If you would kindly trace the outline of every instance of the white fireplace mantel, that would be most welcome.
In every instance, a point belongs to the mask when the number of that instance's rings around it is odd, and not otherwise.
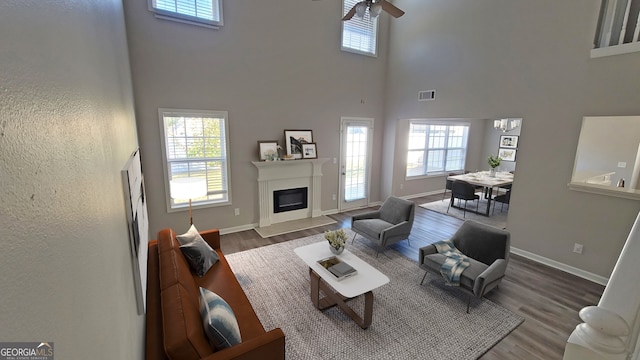
[[[321,206],[322,170],[322,166],[329,158],[319,158],[317,159],[307,159],[283,161],[252,161],[252,163],[258,170],[259,209],[260,217],[259,226],[264,227],[275,223],[311,217],[318,217],[322,215]],[[275,214],[273,211],[273,191],[295,188],[297,187],[308,187],[308,201],[309,207],[304,209]]]

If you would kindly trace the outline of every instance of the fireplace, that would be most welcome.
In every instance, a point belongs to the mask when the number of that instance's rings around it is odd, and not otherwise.
[[[252,161],[258,170],[258,200],[260,218],[258,227],[263,227],[282,222],[308,218],[314,218],[323,215],[321,210],[322,166],[329,158],[320,158],[316,159],[301,159],[293,161]],[[284,199],[277,200],[273,193],[283,190],[297,190],[304,187],[305,194],[285,194]],[[284,205],[284,211],[276,210]]]
[[[291,189],[279,190],[273,192],[273,212],[278,213],[302,209],[306,209],[308,205],[308,189],[309,188],[305,187]]]

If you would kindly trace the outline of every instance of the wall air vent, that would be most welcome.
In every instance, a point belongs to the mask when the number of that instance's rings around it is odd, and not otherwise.
[[[427,90],[425,91],[419,91],[418,94],[418,100],[421,101],[426,101],[435,100],[435,98],[436,90]]]

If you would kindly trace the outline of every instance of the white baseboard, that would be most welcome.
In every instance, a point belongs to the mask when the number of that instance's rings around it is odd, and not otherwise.
[[[517,248],[511,247],[511,253],[518,255],[537,262],[560,270],[577,276],[596,283],[606,286],[608,281],[608,278],[585,271],[545,257],[536,254]]]
[[[219,231],[221,235],[238,232],[255,229],[259,225],[256,223],[252,224],[248,224],[234,227],[219,229]]]
[[[414,194],[403,196],[400,198],[407,199],[412,199],[414,198],[427,196],[439,194],[443,194],[444,192],[444,190],[435,190],[437,191],[426,192],[422,193]]]

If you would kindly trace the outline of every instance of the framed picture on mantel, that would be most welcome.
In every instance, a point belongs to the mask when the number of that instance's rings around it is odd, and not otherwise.
[[[308,144],[302,144],[302,148],[303,152],[302,155],[303,159],[316,159],[317,157],[317,151],[316,144],[314,143],[310,143]]]
[[[259,155],[259,161],[271,161],[275,160],[278,156],[278,145],[277,141],[273,140],[274,141],[258,141]]]
[[[284,130],[285,141],[286,149],[286,154],[294,157],[292,158],[299,159],[303,158],[303,144],[308,144],[313,143],[312,130]]]

